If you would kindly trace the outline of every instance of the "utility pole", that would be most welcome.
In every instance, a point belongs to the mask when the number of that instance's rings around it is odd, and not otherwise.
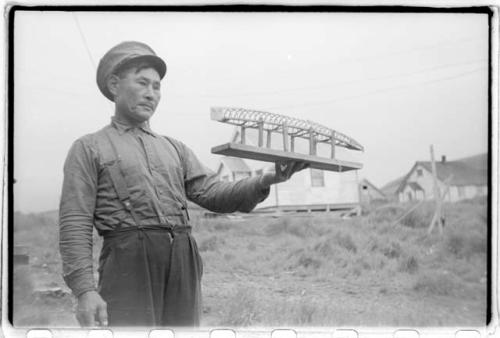
[[[430,147],[431,164],[433,180],[434,196],[436,207],[435,212],[432,219],[428,229],[429,236],[432,232],[436,223],[438,224],[439,234],[442,235],[443,233],[443,229],[442,206],[442,202],[441,193],[438,184],[436,165],[435,163],[433,146],[431,144]]]

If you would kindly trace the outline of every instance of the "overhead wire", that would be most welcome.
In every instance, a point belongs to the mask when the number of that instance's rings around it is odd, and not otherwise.
[[[97,67],[96,68],[96,64],[92,56],[88,43],[84,34],[82,28],[76,15],[75,12],[72,12],[73,17],[82,40],[89,59],[95,71]]]
[[[376,94],[409,88],[437,83],[454,79],[469,75],[480,71],[485,69],[485,67],[481,67],[469,71],[460,73],[455,75],[432,80],[415,83],[407,85],[402,85],[385,88],[380,89],[358,95],[339,98],[329,100],[310,102],[301,103],[297,104],[283,105],[271,106],[265,108],[269,110],[271,109],[284,108],[304,107],[317,106],[324,105],[339,101],[365,97]]]
[[[93,68],[93,72],[97,72],[97,66],[95,61],[92,55],[89,45],[82,28],[78,19],[75,13],[76,12],[71,12],[78,30],[89,59],[91,64]],[[113,108],[113,106],[109,101],[110,106]]]
[[[238,94],[234,94],[208,95],[204,95],[205,98],[225,98],[255,96],[267,96],[298,91],[313,90],[319,90],[335,88],[341,86],[359,83],[359,82],[372,81],[391,79],[402,77],[407,77],[452,67],[476,64],[488,60],[486,59],[478,59],[472,61],[435,66],[422,69],[416,71],[390,75],[378,76],[355,80],[345,81],[319,86],[308,86],[277,90],[249,92]]]

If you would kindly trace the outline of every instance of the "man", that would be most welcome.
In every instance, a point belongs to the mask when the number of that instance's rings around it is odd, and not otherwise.
[[[160,100],[161,81],[166,72],[166,65],[148,45],[131,41],[119,44],[106,53],[100,61],[97,72],[97,84],[103,95],[115,103],[115,112],[110,124],[97,132],[78,139],[71,147],[64,166],[64,179],[60,207],[60,247],[65,281],[78,299],[77,318],[82,326],[108,325],[119,326],[199,326],[201,301],[200,287],[202,263],[195,241],[191,238],[186,198],[207,209],[218,212],[250,211],[269,195],[269,185],[285,181],[295,172],[306,167],[303,163],[276,164],[276,171],[232,183],[219,181],[214,173],[202,165],[190,149],[179,141],[158,135],[151,130],[148,123]],[[104,239],[99,261],[99,275],[98,288],[95,284],[92,261],[92,232],[94,227]]]

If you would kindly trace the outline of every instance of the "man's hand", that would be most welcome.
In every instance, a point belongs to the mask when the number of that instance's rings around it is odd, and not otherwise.
[[[77,306],[76,317],[80,325],[83,327],[108,326],[107,311],[107,304],[96,291],[88,291],[78,296],[78,304]]]
[[[290,161],[282,162],[284,161],[276,162],[274,168],[264,173],[262,179],[263,184],[269,186],[273,184],[281,183],[286,181],[295,173],[309,167],[309,164],[304,162]]]

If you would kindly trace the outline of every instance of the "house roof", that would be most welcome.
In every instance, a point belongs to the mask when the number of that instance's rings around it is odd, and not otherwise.
[[[384,193],[386,196],[390,196],[396,194],[399,187],[401,183],[405,178],[405,176],[403,176],[391,181],[382,187],[381,189]]]
[[[222,157],[221,162],[232,172],[251,172],[250,168],[243,159],[234,157],[229,157],[225,156],[227,157]]]
[[[365,178],[363,178],[360,183],[360,185],[365,185],[370,186],[370,188],[374,190],[380,194],[385,197],[385,193],[381,190],[378,188],[368,180]]]
[[[408,182],[407,185],[411,187],[414,191],[421,190],[419,191],[424,191],[423,189],[418,183],[414,182]]]
[[[449,180],[448,184],[453,186],[476,185],[487,185],[488,173],[487,154],[481,154],[453,161],[435,161],[437,178],[441,181]],[[432,166],[430,161],[417,161],[412,168],[402,180],[401,180],[396,192],[399,192],[405,185],[408,178],[417,166],[421,166],[431,173],[432,173]]]
[[[483,167],[480,162],[476,160],[471,162],[460,160],[456,161],[444,162],[436,162],[436,172],[439,180],[444,181],[450,177],[451,177],[449,184],[458,186],[469,185],[487,185],[487,163],[485,162]],[[425,168],[430,172],[432,172],[431,162],[427,161],[428,162],[416,162]]]

